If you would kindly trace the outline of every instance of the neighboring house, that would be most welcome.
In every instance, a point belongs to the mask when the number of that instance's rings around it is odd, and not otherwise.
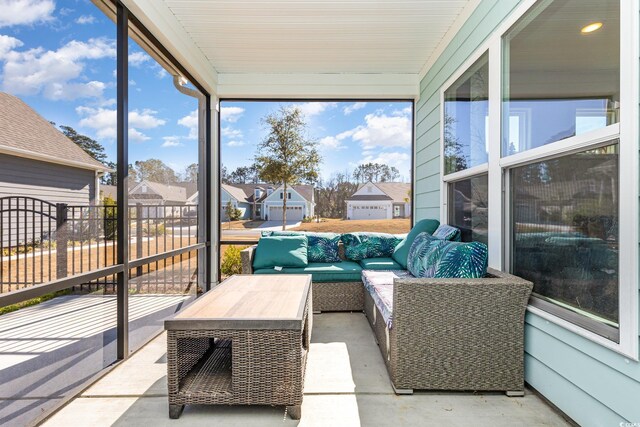
[[[246,193],[240,188],[227,184],[221,184],[220,221],[228,221],[229,219],[227,215],[227,206],[230,202],[233,207],[241,211],[240,219],[252,219],[252,205],[249,201]]]
[[[145,218],[157,218],[169,216],[176,216],[180,214],[183,206],[187,204],[187,189],[183,186],[178,184],[174,185],[169,185],[146,180],[144,180],[132,187],[129,191],[129,205],[134,205],[139,203],[144,206],[142,216]]]
[[[283,190],[282,186],[275,188],[269,184],[255,183],[257,184],[222,184],[220,214],[223,221],[227,220],[226,211],[226,205],[230,200],[234,207],[240,209],[242,219],[282,220],[283,214]],[[300,221],[304,218],[313,216],[315,208],[314,189],[313,185],[295,185],[287,187],[287,220]]]
[[[314,187],[311,185],[295,185],[287,187],[287,208],[286,215],[287,221],[300,221],[305,218],[314,216],[315,206]],[[281,186],[265,197],[262,203],[262,218],[266,220],[275,221],[281,221],[283,217],[283,210],[284,192],[283,186]]]
[[[378,219],[407,218],[411,217],[411,205],[408,201],[410,197],[411,184],[407,183],[393,182],[384,182],[378,183],[368,182],[361,185],[355,193],[346,200],[347,206],[347,219],[359,220]]]
[[[24,102],[15,96],[0,92],[0,197],[16,196],[37,198],[52,203],[64,203],[72,205],[89,205],[96,202],[99,189],[99,177],[110,169],[97,161]]]

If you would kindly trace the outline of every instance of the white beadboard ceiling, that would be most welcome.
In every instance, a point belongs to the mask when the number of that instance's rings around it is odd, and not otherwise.
[[[434,52],[465,7],[475,0],[163,0],[167,7],[218,73],[288,74],[349,73],[418,74]]]

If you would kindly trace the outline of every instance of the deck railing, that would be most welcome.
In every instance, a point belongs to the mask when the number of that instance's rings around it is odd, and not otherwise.
[[[33,197],[0,197],[0,293],[5,293],[77,274],[88,272],[116,264],[117,245],[116,241],[117,209],[116,205],[71,205],[60,203],[55,204]],[[184,290],[195,280],[197,264],[197,250],[171,256],[171,252],[197,243],[198,216],[196,205],[160,204],[137,204],[129,206],[129,252],[132,261],[167,253],[167,257],[155,257],[145,264],[138,263],[130,271],[130,291],[171,293]],[[95,282],[80,285],[79,289],[89,291],[99,285],[104,289],[114,291],[116,278],[110,275]]]

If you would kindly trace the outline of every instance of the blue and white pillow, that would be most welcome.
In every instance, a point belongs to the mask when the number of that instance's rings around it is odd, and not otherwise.
[[[307,251],[308,255],[308,261],[316,263],[334,263],[342,261],[339,255],[339,242],[342,235],[335,233],[320,233],[312,232],[290,231],[263,231],[261,236],[293,236],[302,235],[307,237],[308,243]]]
[[[461,233],[459,229],[446,224],[442,224],[433,232],[432,236],[442,240],[455,241],[461,241]]]

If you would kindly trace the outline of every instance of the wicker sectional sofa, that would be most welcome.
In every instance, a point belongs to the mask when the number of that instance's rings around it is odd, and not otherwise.
[[[391,271],[377,270],[372,273],[386,273],[385,278],[378,286],[369,286],[367,279],[369,270],[362,270],[364,279],[344,281],[322,281],[323,276],[312,275],[313,312],[332,311],[364,311],[375,336],[395,391],[399,394],[409,394],[417,390],[503,391],[510,395],[524,395],[523,352],[524,316],[533,285],[529,282],[505,273],[489,269],[486,277],[477,279],[449,279],[415,278],[406,271],[395,270]],[[241,252],[243,274],[252,274],[255,245]]]

